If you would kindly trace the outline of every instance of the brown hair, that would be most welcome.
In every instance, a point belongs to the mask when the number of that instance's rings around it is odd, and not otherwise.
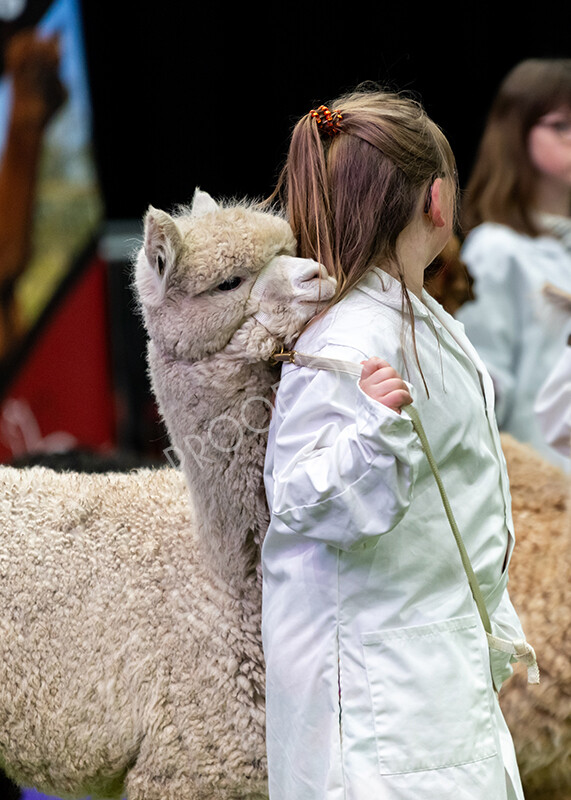
[[[427,115],[419,102],[402,94],[384,91],[375,86],[358,89],[329,103],[329,108],[340,113],[336,135],[322,135],[315,115],[310,112],[299,120],[293,131],[287,160],[272,198],[281,197],[298,244],[298,255],[321,262],[337,280],[337,290],[331,305],[346,295],[376,262],[388,260],[395,265],[403,291],[403,310],[408,307],[412,328],[413,344],[416,355],[413,311],[402,268],[397,259],[396,246],[398,236],[410,221],[420,198],[437,176],[455,179],[455,162],[449,143],[440,129]]]
[[[465,233],[480,223],[488,221],[501,223],[534,237],[541,232],[533,220],[533,202],[537,173],[528,155],[528,140],[531,129],[543,115],[562,106],[571,107],[571,59],[528,59],[515,66],[504,79],[491,106],[474,165],[463,199],[462,226]]]
[[[409,222],[421,194],[436,176],[455,176],[455,161],[445,136],[426,114],[419,102],[405,96],[376,89],[358,91],[341,97],[329,104],[330,109],[340,110],[339,135],[322,137],[316,119],[309,113],[300,119],[293,131],[288,157],[274,196],[282,196],[298,246],[298,256],[319,260],[338,281],[335,303],[348,292],[374,264],[376,259],[396,261],[396,239]],[[404,287],[404,277],[399,266],[399,277]]]

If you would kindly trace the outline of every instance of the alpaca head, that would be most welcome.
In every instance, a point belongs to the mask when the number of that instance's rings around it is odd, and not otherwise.
[[[317,263],[295,258],[295,240],[287,222],[275,214],[261,211],[248,204],[219,205],[204,192],[196,191],[192,207],[181,207],[174,216],[153,208],[147,211],[144,224],[144,244],[138,254],[135,270],[135,287],[140,301],[147,330],[155,345],[165,357],[190,361],[196,361],[224,349],[238,330],[242,331],[248,357],[254,357],[253,348],[261,359],[268,358],[278,342],[290,346],[305,324],[333,294],[335,283]]]

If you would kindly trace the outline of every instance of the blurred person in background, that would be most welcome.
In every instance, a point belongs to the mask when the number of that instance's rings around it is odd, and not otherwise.
[[[463,305],[456,314],[489,370],[495,386],[497,419],[500,429],[535,447],[546,457],[566,468],[571,463],[548,446],[533,409],[537,392],[565,348],[569,331],[545,289],[549,287],[571,293],[571,59],[528,59],[515,66],[500,85],[489,114],[463,201],[463,227],[466,237],[461,256],[474,280],[475,299]]]

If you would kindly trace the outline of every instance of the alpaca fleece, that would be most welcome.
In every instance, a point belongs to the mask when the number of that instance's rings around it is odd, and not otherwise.
[[[527,800],[569,800],[571,794],[571,528],[569,514],[569,478],[563,472],[540,457],[529,445],[521,444],[510,436],[502,435],[502,444],[508,467],[511,490],[516,543],[510,566],[510,593],[527,635],[537,652],[541,678],[539,686],[531,686],[526,683],[525,670],[519,668],[501,690],[500,703],[514,740]]]
[[[119,797],[124,785],[130,798],[258,797],[265,788],[264,705],[264,676],[259,639],[259,597],[233,591],[205,567],[194,531],[193,516],[183,475],[175,469],[143,470],[127,474],[91,475],[55,472],[36,466],[26,470],[3,468],[0,507],[3,529],[0,556],[0,662],[0,751],[4,768],[17,781],[57,795]],[[240,784],[241,795],[227,790]]]

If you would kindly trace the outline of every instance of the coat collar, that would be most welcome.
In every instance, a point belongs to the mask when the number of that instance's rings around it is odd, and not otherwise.
[[[401,311],[402,307],[402,289],[399,281],[378,267],[374,267],[364,276],[358,285],[358,289],[382,304]],[[423,301],[411,293],[410,296],[415,317],[428,317],[429,313],[427,308]],[[405,306],[405,313],[407,313],[406,304]]]

